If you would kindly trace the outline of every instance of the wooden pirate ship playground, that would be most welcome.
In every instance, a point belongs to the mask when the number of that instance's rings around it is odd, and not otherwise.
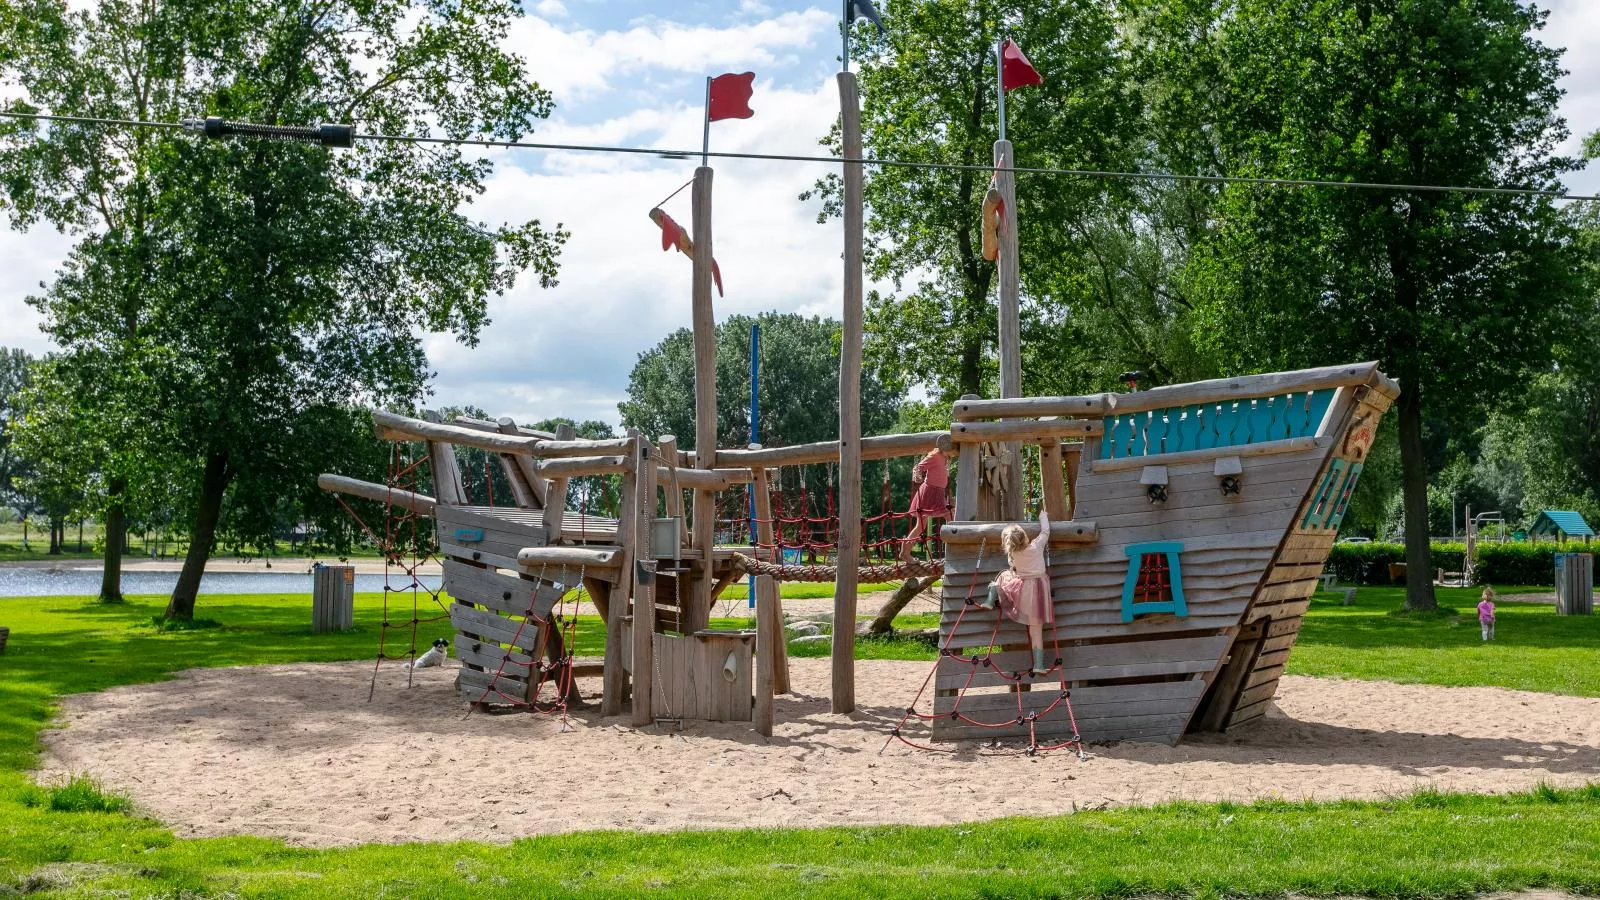
[[[768,736],[789,681],[779,582],[789,580],[834,581],[831,702],[835,713],[854,712],[856,595],[858,582],[942,574],[939,658],[887,737],[918,746],[969,739],[1016,740],[1031,750],[1131,739],[1174,743],[1187,731],[1231,729],[1261,717],[1273,696],[1380,419],[1400,390],[1373,362],[1072,397],[1021,397],[1016,209],[1011,144],[1002,138],[995,146],[995,177],[983,224],[998,267],[1000,398],[965,397],[955,403],[947,431],[861,437],[862,162],[843,163],[844,272],[839,440],[791,447],[717,448],[711,208],[713,171],[703,164],[694,175],[690,235],[654,209],[666,242],[691,257],[696,429],[692,453],[670,436],[582,440],[498,422],[375,413],[377,432],[401,446],[387,485],[323,475],[323,487],[385,504],[384,546],[392,551],[432,527],[448,599],[421,600],[416,559],[390,558],[400,578],[386,596],[385,625],[416,626],[431,601],[455,628],[459,695],[474,706],[567,712],[578,699],[578,679],[600,676],[600,715],[628,715],[635,726],[665,720],[747,721]],[[924,455],[938,447],[957,458],[953,518],[942,526],[943,560],[886,563],[863,557],[862,460]],[[975,603],[1007,564],[999,539],[1006,525],[1025,523],[1023,495],[1033,484],[1050,516],[1048,578],[1055,623],[1046,627],[1046,665],[1036,670],[1025,628]],[[781,467],[837,464],[834,565],[800,565],[787,561],[770,490]],[[510,505],[470,505],[452,447],[474,447],[497,454],[513,494]],[[730,632],[709,629],[711,606],[728,584],[754,574],[756,628]],[[569,478],[615,475],[622,487],[616,520],[567,509]],[[573,656],[580,601],[589,601],[605,625],[603,661],[583,663]],[[861,161],[858,92],[853,74],[839,73],[843,157]],[[754,534],[742,545],[715,541],[718,498],[753,508]],[[430,466],[434,496],[417,492],[421,467]]]

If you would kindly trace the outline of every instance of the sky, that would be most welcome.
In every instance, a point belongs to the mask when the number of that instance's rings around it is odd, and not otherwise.
[[[559,286],[543,290],[532,277],[489,303],[491,320],[472,349],[446,334],[424,339],[434,376],[428,407],[472,405],[525,423],[556,416],[616,422],[635,359],[673,330],[690,324],[690,262],[678,253],[662,253],[648,210],[691,178],[697,160],[516,150],[490,153],[496,169],[470,214],[487,222],[557,221],[573,233],[562,255]],[[714,123],[711,138],[713,150],[822,155],[818,142],[837,117],[838,3],[813,4],[790,0],[525,0],[527,15],[513,25],[506,44],[524,57],[533,76],[555,95],[556,112],[529,140],[688,149],[699,147],[705,75],[755,71],[754,118]],[[818,203],[797,198],[831,167],[823,164],[714,160],[714,246],[728,295],[714,299],[717,318],[770,310],[837,317],[842,288],[842,229],[837,221],[817,224]],[[0,228],[0,344],[43,354],[51,348],[25,298],[57,270],[71,243],[45,225],[26,233]],[[1567,44],[1562,111],[1574,136],[1562,152],[1575,152],[1579,136],[1600,129],[1600,42],[1583,38],[1600,34],[1600,4],[1592,0],[1551,0],[1546,43]],[[1566,183],[1575,192],[1600,194],[1600,170],[1576,172]],[[688,225],[688,191],[664,206],[668,213]]]

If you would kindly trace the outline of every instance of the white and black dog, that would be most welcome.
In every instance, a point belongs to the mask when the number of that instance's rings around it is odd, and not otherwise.
[[[421,655],[408,665],[411,669],[430,667],[441,666],[448,655],[448,641],[440,637],[434,641],[430,650]]]

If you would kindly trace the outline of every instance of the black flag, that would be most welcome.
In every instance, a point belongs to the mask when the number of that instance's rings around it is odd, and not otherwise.
[[[880,35],[886,34],[886,29],[878,13],[870,0],[847,0],[847,8],[850,14],[848,18],[852,22],[860,18],[865,18],[871,21],[875,26]]]

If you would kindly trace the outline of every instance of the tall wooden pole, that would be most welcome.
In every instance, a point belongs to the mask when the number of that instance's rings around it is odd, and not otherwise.
[[[1019,294],[1019,260],[1015,181],[1012,144],[1003,138],[994,144],[994,163],[997,170],[996,182],[1003,204],[998,263],[999,285],[999,334],[1000,396],[1005,399],[1022,396],[1020,354]],[[1019,443],[1009,443],[1004,445],[1010,456],[1008,487],[1000,514],[1005,519],[1014,521],[1022,518],[1024,487]]]
[[[705,165],[695,170],[692,191],[692,237],[695,248],[692,272],[692,319],[695,362],[696,439],[695,452],[696,468],[714,469],[717,443],[716,340],[712,294],[713,282],[711,267],[713,256],[712,202],[713,170]],[[686,635],[706,627],[714,581],[714,495],[711,491],[696,489],[693,496],[692,512],[693,544],[702,554],[697,575],[690,583],[687,597],[680,598],[683,620],[680,625]]]
[[[863,227],[864,221],[863,172],[859,163],[844,163],[844,287],[839,392],[840,396],[838,516],[840,521],[832,645],[832,708],[835,713],[847,713],[855,710],[854,660],[861,508],[861,437],[860,400],[863,300]],[[846,159],[862,159],[859,90],[855,75],[845,70],[837,75],[841,100],[842,148]]]

